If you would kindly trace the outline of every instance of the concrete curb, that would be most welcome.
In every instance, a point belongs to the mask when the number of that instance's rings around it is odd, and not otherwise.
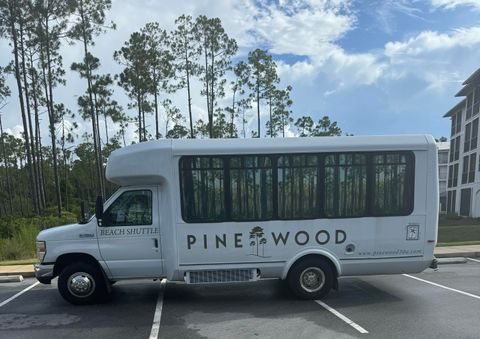
[[[0,275],[0,279],[3,277],[9,277],[19,275],[23,276],[25,278],[35,277],[35,273],[32,271],[27,271],[23,272],[1,272]]]
[[[438,263],[439,265],[448,264],[457,264],[466,263],[467,261],[468,260],[464,257],[450,257],[448,258],[440,258],[438,259]]]
[[[470,257],[474,258],[476,257],[480,257],[480,252],[453,252],[451,253],[436,253],[435,256],[437,258],[443,258],[462,257]]]
[[[11,275],[9,276],[0,276],[0,283],[7,283],[18,282],[22,282],[23,280],[23,276],[21,275]]]

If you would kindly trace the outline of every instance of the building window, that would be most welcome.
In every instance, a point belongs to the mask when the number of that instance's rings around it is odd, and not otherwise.
[[[457,116],[455,115],[454,114],[451,118],[451,137],[453,137],[456,133],[456,122]]]
[[[461,182],[462,184],[466,184],[468,179],[469,167],[469,156],[467,155],[468,156],[464,156],[463,161],[462,174],[462,178]]]
[[[452,162],[458,160],[459,160],[460,139],[460,135],[459,137],[452,139],[450,143],[450,148],[449,152],[450,156],[450,162]]]
[[[367,158],[365,154],[334,154],[325,156],[325,215],[329,217],[341,217],[362,216],[366,214],[366,192],[367,170]]]
[[[453,169],[453,165],[450,165],[448,171],[448,183],[447,185],[449,188],[452,187],[453,181],[453,174],[454,170]]]
[[[281,219],[292,219],[313,218],[319,216],[319,188],[318,181],[320,156],[316,155],[285,155],[278,158],[277,170],[278,184],[278,217]]]
[[[452,187],[456,187],[458,184],[458,178],[459,168],[459,164],[457,163],[458,164],[454,164],[454,168],[452,182]]]
[[[478,114],[479,113],[480,103],[480,88],[478,85],[475,90],[474,98],[473,109],[472,115],[474,116]]]
[[[479,125],[478,127],[479,121],[478,117],[477,120],[476,118],[472,123],[472,128],[471,139],[470,150],[474,150],[477,146],[478,135],[478,131]]]
[[[468,182],[471,183],[475,181],[475,175],[476,157],[476,153],[474,153],[470,155],[470,160],[468,178]]]
[[[448,191],[447,196],[447,212],[450,213],[455,213],[456,201],[456,190],[451,190],[453,191]]]
[[[467,95],[466,110],[466,120],[467,120],[472,116],[472,112],[473,96],[473,92],[471,92],[471,93]]]
[[[448,151],[442,151],[438,153],[438,163],[441,164],[447,164],[448,162]]]
[[[454,153],[454,159],[453,159],[454,161],[459,160],[460,152],[460,137],[459,135],[456,139]]]
[[[471,123],[468,123],[466,126],[465,132],[464,147],[464,152],[466,152],[470,150],[471,136]]]
[[[471,188],[461,189],[460,206],[460,215],[463,216],[470,216],[470,210],[471,200],[472,190]]]
[[[457,112],[456,117],[457,115],[456,124],[456,129],[455,133],[457,134],[461,132],[462,115],[462,111],[461,110]]]
[[[447,168],[446,166],[442,166],[438,168],[438,172],[439,180],[446,180],[447,178]]]

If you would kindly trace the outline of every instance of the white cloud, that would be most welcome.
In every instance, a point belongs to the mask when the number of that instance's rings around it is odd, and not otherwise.
[[[428,83],[429,89],[440,89],[453,82],[458,82],[465,77],[465,73],[471,73],[473,70],[469,68],[474,64],[473,60],[478,60],[479,55],[478,51],[480,46],[480,27],[472,27],[457,30],[447,33],[442,33],[430,31],[422,32],[415,36],[405,41],[388,42],[385,46],[384,53],[388,61],[387,76],[392,79],[400,79],[410,75],[421,79]]]
[[[254,16],[251,28],[257,44],[263,44],[269,47],[270,52],[278,54],[291,54],[309,56],[321,55],[331,47],[330,43],[337,40],[353,28],[356,20],[354,16],[349,14],[348,9],[351,1],[331,1],[327,0],[321,1],[303,1],[288,0],[277,3],[263,0],[259,2],[259,6],[253,9]]]
[[[6,133],[12,135],[17,138],[23,138],[22,133],[23,135],[24,128],[23,130],[23,126],[19,125],[16,125],[12,128],[7,128],[3,131]]]
[[[431,0],[431,3],[434,8],[453,9],[460,6],[468,6],[476,8],[478,10],[480,10],[480,1],[476,0]]]

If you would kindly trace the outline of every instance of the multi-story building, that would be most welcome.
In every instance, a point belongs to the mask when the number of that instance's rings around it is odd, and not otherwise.
[[[440,208],[440,213],[447,213],[447,182],[449,147],[449,142],[437,142],[438,154],[438,172],[439,186]]]
[[[443,116],[451,118],[451,137],[448,169],[447,192],[447,209],[448,213],[456,213],[462,216],[480,217],[480,173],[477,173],[480,169],[478,162],[480,159],[478,145],[479,117],[480,98],[480,69],[478,69],[463,83],[463,87],[455,96],[464,98]]]

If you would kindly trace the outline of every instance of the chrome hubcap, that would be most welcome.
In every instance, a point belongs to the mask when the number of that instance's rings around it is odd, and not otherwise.
[[[320,268],[316,267],[309,267],[302,272],[300,276],[300,284],[303,289],[308,292],[315,292],[321,289],[325,282],[325,274]]]
[[[80,298],[84,298],[90,296],[94,292],[95,288],[95,282],[92,276],[85,272],[76,272],[69,277],[68,282],[68,289],[71,294],[75,296]]]

